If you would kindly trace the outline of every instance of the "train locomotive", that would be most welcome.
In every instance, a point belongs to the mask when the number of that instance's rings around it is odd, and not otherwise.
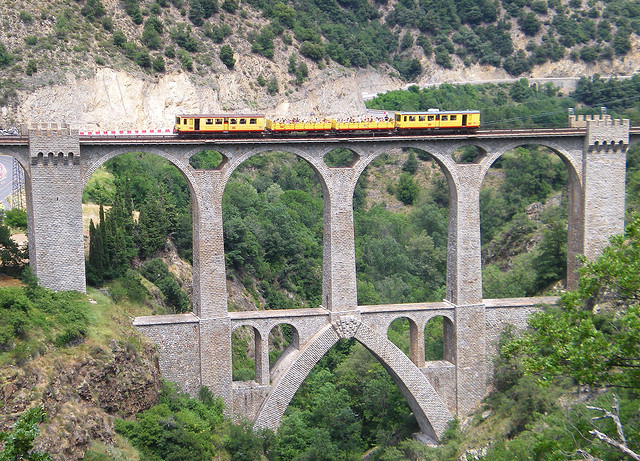
[[[283,118],[269,119],[263,114],[197,114],[176,116],[174,132],[183,137],[206,137],[211,138],[222,137],[260,137],[305,136],[382,135],[432,134],[439,132],[474,132],[480,125],[480,112],[476,110],[466,111],[442,111],[435,109],[421,112],[395,112],[391,115],[354,117],[344,119],[318,118],[301,119],[297,118]]]

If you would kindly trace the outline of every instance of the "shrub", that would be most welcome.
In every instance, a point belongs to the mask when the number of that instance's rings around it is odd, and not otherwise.
[[[4,224],[10,227],[19,229],[27,231],[27,215],[26,211],[18,208],[14,208],[9,210],[5,211]]]
[[[25,69],[25,73],[29,76],[37,72],[37,65],[35,61],[33,60],[29,60],[27,64]]]
[[[226,65],[228,69],[232,69],[234,66],[236,61],[234,58],[234,54],[233,50],[230,45],[226,44],[220,48],[219,56],[222,62]]]
[[[323,58],[324,54],[325,54],[324,47],[321,43],[313,43],[309,41],[304,41],[300,46],[299,50],[300,54],[313,60],[318,61]]]
[[[104,6],[100,0],[87,0],[87,2],[81,10],[81,14],[85,16],[88,20],[92,21],[98,19],[102,17],[106,14],[106,10]]]
[[[235,13],[238,7],[238,3],[236,1],[232,0],[224,0],[222,4],[222,9],[231,14]]]
[[[185,69],[189,71],[193,71],[193,62],[189,54],[184,50],[178,50],[178,57],[182,65]]]
[[[148,52],[146,51],[141,51],[136,54],[135,59],[136,64],[146,69],[151,67],[151,58]]]
[[[35,46],[36,45],[38,41],[38,37],[36,36],[27,36],[25,39],[25,41],[28,45],[33,46]]]
[[[140,9],[140,0],[124,0],[124,4],[126,13],[130,16],[135,24],[142,24],[143,20],[142,13]]]
[[[102,19],[102,25],[104,29],[110,32],[113,30],[114,23],[112,18],[108,16],[107,16]]]
[[[164,72],[166,68],[164,59],[160,54],[153,59],[152,66],[155,72]]]
[[[15,58],[14,57],[7,49],[5,45],[0,41],[0,68],[2,68],[7,67],[12,64]]]
[[[209,38],[216,43],[220,43],[228,36],[232,34],[232,30],[231,27],[224,23],[223,23],[218,26],[213,26],[207,22],[204,27],[204,34]]]
[[[28,12],[24,10],[20,10],[22,11],[19,11],[19,18],[22,22],[26,24],[30,24],[33,20],[33,19],[32,15]]]
[[[279,93],[279,87],[277,78],[274,76],[272,76],[267,83],[267,92],[271,95],[275,95],[275,94]]]
[[[194,52],[198,50],[198,43],[191,34],[191,28],[183,23],[179,23],[177,26],[172,29],[171,34],[172,38],[178,46],[190,52]]]
[[[112,39],[115,46],[122,48],[124,48],[125,44],[127,43],[127,39],[125,35],[122,31],[118,30],[113,35]]]

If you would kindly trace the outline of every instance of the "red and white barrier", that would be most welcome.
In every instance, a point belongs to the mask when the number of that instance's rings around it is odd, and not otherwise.
[[[148,136],[152,135],[157,136],[166,136],[174,134],[172,129],[151,129],[149,130],[116,130],[104,131],[100,130],[96,131],[85,131],[83,130],[79,131],[79,136],[93,136],[91,137],[100,136]]]

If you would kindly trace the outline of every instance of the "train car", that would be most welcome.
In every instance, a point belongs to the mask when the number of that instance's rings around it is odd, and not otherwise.
[[[366,116],[341,120],[329,119],[310,120],[290,119],[267,119],[264,114],[212,114],[180,115],[176,116],[175,133],[181,136],[221,137],[280,136],[284,135],[303,136],[318,136],[372,134],[429,134],[437,131],[458,132],[474,131],[480,127],[480,111],[442,111],[435,109],[421,112],[395,112],[393,117]]]
[[[332,120],[328,119],[318,120],[302,120],[294,118],[290,119],[277,119],[273,120],[267,119],[266,123],[266,127],[268,131],[274,134],[298,134],[313,133],[317,134],[322,133],[329,133],[332,129]]]
[[[369,131],[376,131],[378,132],[383,131],[391,132],[395,127],[395,122],[393,118],[381,118],[366,117],[362,118],[354,118],[343,120],[333,120],[333,124],[332,127],[334,131],[343,133],[346,132]]]
[[[395,126],[398,131],[405,132],[429,130],[473,130],[478,128],[480,124],[480,111],[440,111],[436,109],[429,109],[428,111],[420,112],[395,112]]]
[[[266,126],[266,118],[264,114],[199,114],[195,115],[177,115],[174,131],[181,135],[227,135],[235,133],[242,134],[257,134],[264,133]]]

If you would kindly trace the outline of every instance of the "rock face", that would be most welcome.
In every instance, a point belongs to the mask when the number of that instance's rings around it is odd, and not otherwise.
[[[50,453],[55,460],[81,460],[91,441],[96,440],[111,443],[115,434],[113,428],[113,417],[127,417],[149,408],[156,403],[160,387],[160,375],[155,350],[149,345],[120,344],[112,339],[109,351],[96,346],[87,354],[82,354],[68,360],[60,358],[46,364],[37,360],[22,367],[2,370],[0,391],[1,401],[0,413],[5,416],[0,424],[0,430],[7,431],[21,413],[32,406],[41,405],[47,414],[47,421],[41,426],[41,434],[37,441],[37,449]]]
[[[42,87],[28,94],[21,95],[24,99],[20,105],[13,110],[4,112],[4,123],[33,123],[55,121],[64,121],[79,129],[96,130],[172,128],[175,115],[183,113],[262,112],[270,116],[287,115],[307,116],[311,113],[332,116],[365,113],[365,109],[362,93],[369,94],[402,87],[402,83],[396,79],[374,70],[347,70],[339,68],[328,68],[323,71],[316,70],[314,78],[286,97],[267,97],[262,89],[256,90],[250,81],[237,72],[215,74],[213,83],[194,78],[184,73],[169,73],[157,79],[139,78],[121,71],[100,67],[90,79],[79,79],[73,75],[67,75],[67,84]]]

